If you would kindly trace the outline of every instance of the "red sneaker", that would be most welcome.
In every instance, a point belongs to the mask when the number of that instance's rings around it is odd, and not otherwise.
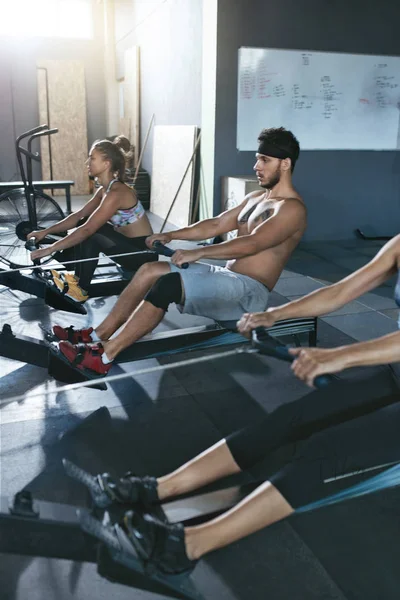
[[[72,343],[70,344],[88,343],[92,343],[93,341],[90,334],[94,331],[92,327],[84,329],[75,330],[73,325],[65,328],[55,325],[53,328],[53,334],[60,340],[66,340]]]
[[[112,361],[108,364],[103,364],[101,357],[104,352],[104,348],[100,343],[90,344],[78,344],[74,345],[67,341],[60,341],[59,346],[60,351],[67,360],[74,366],[81,370],[87,369],[92,372],[98,375],[106,375],[112,366]]]

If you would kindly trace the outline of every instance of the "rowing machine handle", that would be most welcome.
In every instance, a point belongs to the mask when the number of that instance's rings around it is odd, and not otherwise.
[[[295,360],[295,357],[289,353],[288,347],[281,345],[269,335],[264,327],[259,327],[252,331],[252,345],[259,350],[261,354],[267,355],[291,363]],[[331,375],[320,375],[315,378],[313,383],[316,388],[321,388],[329,385],[337,379]]]
[[[175,251],[168,247],[164,245],[160,242],[156,240],[153,244],[153,248],[155,249],[158,254],[161,254],[168,257],[172,257]],[[185,269],[189,268],[189,263],[183,263],[180,268]]]
[[[29,252],[33,252],[35,250],[39,248],[39,243],[35,237],[32,237],[25,242],[25,247]],[[36,266],[40,264],[40,260],[34,260],[33,263]]]

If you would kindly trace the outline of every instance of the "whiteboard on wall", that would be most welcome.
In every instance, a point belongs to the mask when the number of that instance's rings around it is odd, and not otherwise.
[[[291,50],[267,49],[243,47],[239,49],[238,80],[237,146],[240,151],[255,150],[258,135],[263,128],[283,126],[293,132],[300,141],[301,150],[395,150],[400,148],[399,118],[400,112],[400,57]]]

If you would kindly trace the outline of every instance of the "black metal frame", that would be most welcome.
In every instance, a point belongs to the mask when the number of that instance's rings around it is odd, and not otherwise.
[[[38,152],[33,153],[31,149],[32,141],[38,137],[54,134],[58,132],[58,128],[49,129],[48,125],[42,125],[25,132],[17,137],[15,144],[16,148],[16,153],[28,207],[28,211],[29,219],[32,229],[37,229],[37,220],[35,198],[35,190],[32,181],[32,160],[40,161],[40,156]],[[28,137],[29,138],[26,150],[20,146],[20,141]],[[27,172],[25,173],[21,154],[25,156]]]
[[[184,352],[193,349],[199,344],[206,346],[207,341],[225,334],[228,336],[223,345],[238,344],[238,336],[230,329],[216,322],[214,325],[202,326],[152,334],[143,338],[122,352],[114,362],[118,363],[131,362],[170,353]],[[10,325],[5,324],[0,334],[0,356],[46,368],[51,376],[60,381],[67,383],[74,383],[88,381],[89,379],[85,374],[70,366],[51,348],[50,341],[40,340],[26,336],[14,334]],[[277,323],[267,331],[272,337],[297,336],[301,333],[307,333],[309,338],[309,346],[316,345],[317,325],[317,318],[306,318],[302,319],[291,319]],[[98,378],[95,386],[99,389],[106,389],[106,379]]]
[[[190,580],[184,585],[177,585],[166,577],[164,585],[162,579],[157,581],[142,573],[139,560],[137,570],[118,565],[103,544],[99,546],[99,541],[82,530],[77,512],[81,507],[33,499],[29,491],[18,492],[11,503],[7,497],[0,497],[0,553],[63,559],[84,562],[98,563],[100,575],[116,582],[121,582],[132,587],[161,593],[176,598],[199,598],[198,594]],[[170,502],[154,507],[154,512],[158,518],[174,523],[181,522],[186,526],[197,524],[214,517],[235,505],[255,489],[259,483],[252,483],[241,486],[233,487]],[[115,507],[121,516],[128,507]],[[96,518],[101,514],[97,511]]]
[[[110,514],[94,507],[93,510],[65,504],[35,500],[27,490],[16,494],[11,504],[6,497],[0,497],[0,553],[43,557],[97,563],[100,575],[114,582],[176,598],[191,600],[202,598],[190,579],[164,576],[146,573],[142,562],[137,558],[131,558],[128,565],[121,564],[118,559],[118,553],[82,530],[82,521],[77,510],[93,516],[101,528],[101,518],[106,518],[111,523],[118,523],[129,506],[115,504],[110,510]],[[173,523],[181,523],[185,526],[191,526],[202,523],[219,515],[237,504],[257,488],[263,481],[253,481],[246,484],[201,494],[192,495],[182,499],[167,502],[153,508],[152,513],[160,519]],[[349,474],[349,476],[363,477],[370,469]],[[377,469],[386,468],[378,465]],[[135,506],[136,511],[141,509]]]
[[[87,314],[85,307],[57,291],[53,283],[46,277],[45,272],[39,268],[27,273],[23,271],[9,271],[4,269],[0,269],[0,284],[14,290],[18,290],[35,296],[44,299],[45,303],[55,309],[78,314]],[[130,280],[119,278],[121,279],[100,279],[91,283],[88,292],[91,297],[106,297],[120,294],[128,284]]]
[[[32,497],[28,490],[16,494],[11,503],[7,497],[0,497],[0,553],[20,554],[53,558],[63,558],[80,561],[96,562],[97,554],[94,548],[96,542],[89,536],[82,532],[76,510],[81,507],[65,504],[38,500]],[[216,516],[239,502],[256,488],[261,482],[257,482],[206,493],[168,502],[154,508],[158,517],[171,523],[183,522],[186,526],[198,524]],[[29,534],[25,529],[29,523]]]

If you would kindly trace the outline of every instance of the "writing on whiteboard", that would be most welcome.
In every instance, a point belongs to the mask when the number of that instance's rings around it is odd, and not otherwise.
[[[251,48],[240,48],[239,53],[237,144],[238,150],[254,150],[256,140],[260,130],[265,127],[284,126],[294,132],[299,138],[302,149],[397,149],[399,140],[400,74],[400,58],[337,53]]]

